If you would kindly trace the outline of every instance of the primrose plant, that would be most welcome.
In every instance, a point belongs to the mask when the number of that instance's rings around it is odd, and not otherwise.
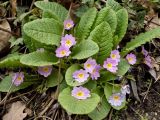
[[[112,0],[108,0],[105,7],[99,11],[94,7],[90,8],[79,18],[71,18],[69,11],[59,4],[54,2],[47,2],[39,1],[35,2],[35,6],[39,8],[42,14],[42,18],[38,18],[34,20],[26,22],[23,27],[22,37],[27,49],[27,54],[18,53],[8,56],[0,62],[0,67],[17,68],[21,68],[18,73],[15,68],[13,75],[7,76],[0,84],[0,90],[7,93],[11,82],[12,84],[10,91],[13,92],[33,84],[40,83],[44,88],[55,87],[57,86],[56,95],[55,97],[63,108],[70,114],[88,114],[89,117],[94,120],[99,120],[105,118],[109,112],[111,108],[119,110],[125,107],[126,103],[126,94],[130,93],[129,85],[126,84],[124,76],[132,65],[136,64],[137,59],[135,54],[134,49],[151,40],[160,36],[160,28],[157,28],[137,36],[134,39],[127,43],[125,47],[121,48],[117,47],[120,42],[123,38],[126,32],[128,24],[128,14],[125,8],[121,7],[118,3]],[[147,52],[143,48],[141,53],[145,55],[145,63],[149,65],[150,59]],[[2,87],[1,86],[9,86],[7,87]],[[70,9],[72,9],[71,5]]]

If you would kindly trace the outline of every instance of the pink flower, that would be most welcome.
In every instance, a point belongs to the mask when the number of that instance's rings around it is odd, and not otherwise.
[[[142,48],[142,53],[145,57],[146,56],[148,55],[148,51],[145,50],[143,46]]]
[[[81,69],[76,71],[73,73],[73,78],[80,83],[86,81],[88,79],[89,75],[85,70]]]
[[[79,87],[74,87],[72,91],[72,96],[76,98],[76,99],[80,99],[83,100],[88,98],[91,97],[90,92],[88,89],[81,86]],[[71,102],[71,104],[72,104],[72,103]]]
[[[107,58],[106,62],[105,60],[103,66],[103,67],[107,69],[109,71],[114,73],[118,70],[117,65],[118,65],[117,61],[112,59],[113,58]]]
[[[92,73],[97,64],[95,59],[90,58],[84,63],[84,67],[87,72]]]
[[[68,50],[70,49],[64,46],[59,46],[61,47],[57,48],[56,52],[56,56],[60,58],[67,56],[69,56],[71,52],[72,51]]]
[[[14,73],[12,77],[12,82],[15,86],[19,86],[22,82],[23,84],[24,78],[24,73],[22,72],[16,72],[18,73]]]
[[[115,61],[120,62],[120,55],[118,50],[113,50],[111,53],[110,57],[114,60],[117,60]]]
[[[122,94],[127,95],[125,94],[130,94],[130,86],[128,85],[124,85],[123,87],[122,85],[121,92]]]
[[[126,58],[127,59],[129,64],[134,65],[136,62],[136,56],[132,53],[131,53],[127,55]]]
[[[41,67],[38,67],[38,72],[39,74],[45,76],[43,77],[47,77],[51,74],[52,70],[52,66],[45,66]]]
[[[144,58],[144,62],[148,67],[153,68],[151,57],[149,55]]]
[[[74,22],[70,19],[66,20],[64,22],[64,29],[69,30],[72,28],[73,28],[74,24]]]
[[[108,101],[111,105],[116,106],[121,106],[125,99],[125,95],[124,95],[120,93],[114,93],[116,94],[112,94],[112,97],[111,95]]]
[[[100,65],[96,65],[96,66],[93,70],[91,74],[91,76],[92,80],[96,80],[100,77],[100,73],[99,72],[101,68],[101,66]]]
[[[76,44],[75,37],[74,37],[70,34],[71,35],[66,34],[63,38],[62,36],[61,45],[69,48]]]

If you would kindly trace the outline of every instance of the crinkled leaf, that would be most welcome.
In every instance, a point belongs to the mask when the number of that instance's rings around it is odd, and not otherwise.
[[[87,114],[91,112],[95,109],[98,104],[100,100],[100,98],[97,94],[93,93],[91,93],[91,97],[87,99],[83,100],[79,100],[75,98],[72,96],[71,95],[71,88],[67,88],[63,90],[59,95],[59,96],[58,100],[64,109],[69,112],[75,114]]]
[[[75,59],[84,59],[94,55],[97,53],[98,53],[99,49],[98,44],[91,40],[85,40],[75,46],[72,50],[73,51],[72,54],[72,58]]]
[[[57,3],[53,2],[46,2],[42,1],[38,1],[36,2],[35,3],[36,7],[37,7],[43,10],[44,11],[49,11],[52,15],[53,17],[54,15],[54,18],[58,19],[56,20],[61,20],[63,22],[66,18],[68,14],[68,11],[61,5]]]
[[[30,37],[42,43],[44,43],[48,45],[56,45],[58,46],[60,42],[62,32],[63,28],[63,25],[56,21],[56,20],[49,18],[51,19],[47,18],[42,18],[44,19],[39,19],[26,23],[23,28],[25,33]]]
[[[113,10],[117,11],[121,9],[122,9],[122,7],[119,3],[114,0],[107,0],[106,5],[111,7]]]
[[[71,86],[79,86],[87,82],[87,81],[80,83],[74,80],[73,75],[73,74],[76,70],[80,70],[81,69],[80,65],[76,64],[75,64],[71,66],[67,69],[65,76],[66,83]]]
[[[89,34],[94,21],[96,17],[97,12],[96,8],[91,8],[89,9],[83,14],[77,27],[76,28],[75,34],[76,38],[80,41],[86,39],[87,38]]]
[[[111,108],[110,104],[108,103],[105,97],[103,97],[98,105],[95,110],[88,114],[89,117],[93,120],[101,120],[105,118],[108,114]]]
[[[142,45],[142,44],[146,44],[145,43],[150,41],[154,38],[160,38],[160,27],[158,27],[156,28],[151,30],[144,33],[142,33],[137,36],[129,42],[127,44],[122,50],[121,55],[124,56],[129,52]]]
[[[58,58],[52,53],[47,51],[41,52],[35,51],[37,52],[33,52],[28,54],[23,55],[20,60],[21,63],[29,66],[42,66],[53,65],[58,63]]]
[[[117,28],[115,33],[115,36],[118,36],[118,38],[113,40],[116,40],[114,42],[114,46],[117,47],[117,46],[122,39],[126,33],[128,25],[128,13],[126,9],[121,9],[119,10],[118,10],[116,14],[117,16]]]
[[[106,8],[101,9],[98,13],[95,23],[93,28],[94,28],[98,25],[105,21],[106,22],[109,24],[112,32],[113,34],[115,32],[117,25],[117,19],[116,12],[109,7],[104,7]]]
[[[111,29],[108,23],[107,22],[103,22],[96,27],[95,28],[90,34],[89,39],[90,39],[97,43],[99,47],[99,51],[97,55],[97,62],[103,64],[104,60],[109,56],[113,46],[112,41],[113,41]]]

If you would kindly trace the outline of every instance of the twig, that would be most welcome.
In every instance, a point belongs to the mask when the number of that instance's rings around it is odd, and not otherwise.
[[[29,9],[29,11],[31,11],[33,7],[35,0],[33,0]]]
[[[111,120],[112,118],[113,108],[111,108],[109,116],[109,119],[107,120]]]
[[[47,118],[49,120],[53,120],[49,117],[45,116],[39,116],[33,119],[36,120],[39,118]]]
[[[10,34],[14,36],[19,36],[13,32],[8,30],[1,27],[0,26],[0,30],[1,30]]]
[[[12,17],[8,18],[4,18],[0,19],[0,22],[5,21],[3,20],[12,21],[16,19],[16,17],[15,17]]]
[[[150,87],[151,87],[152,82],[152,78],[149,85],[149,86],[144,97],[143,101],[143,103],[146,98],[149,92]]]
[[[51,99],[51,101],[49,103],[42,112],[40,112],[39,116],[42,116],[49,108],[53,103],[55,99]]]

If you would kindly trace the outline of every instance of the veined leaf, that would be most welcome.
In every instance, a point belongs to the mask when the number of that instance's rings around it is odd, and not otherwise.
[[[121,55],[124,56],[128,53],[133,50],[137,47],[141,46],[142,44],[146,44],[145,43],[150,41],[154,38],[159,38],[160,36],[160,27],[153,29],[144,33],[142,33],[137,36],[132,40],[130,41],[132,42],[128,42],[126,46],[122,49]]]
[[[126,60],[125,59],[121,59],[120,63],[118,65],[118,70],[117,75],[121,76],[125,75],[125,73],[129,70],[130,66]]]
[[[94,55],[97,53],[98,53],[99,49],[98,44],[91,40],[83,40],[83,41],[75,46],[75,48],[73,48],[72,57],[74,59],[84,59]]]
[[[80,65],[76,64],[75,64],[71,66],[67,69],[65,76],[66,83],[71,86],[79,86],[85,84],[87,81],[80,83],[74,80],[73,75],[73,74],[76,70],[80,70],[81,69]]]
[[[0,68],[4,68],[15,67],[20,67],[24,66],[24,65],[20,63],[20,58],[23,56],[21,55],[13,55],[9,56],[4,59],[0,61]]]
[[[21,89],[23,89],[35,83],[37,82],[30,80],[32,79],[27,80],[25,79],[23,83],[21,85],[17,86],[16,87],[13,83],[12,85],[12,79],[11,74],[10,76],[6,76],[1,82],[0,80],[0,91],[3,92],[13,92],[17,91]]]
[[[23,55],[23,57],[21,57],[20,62],[23,64],[30,66],[42,66],[53,65],[58,63],[58,59],[53,53],[45,51],[44,52],[40,52],[36,51],[37,52],[28,53],[30,54]]]
[[[59,95],[59,96],[58,100],[64,109],[69,112],[75,114],[87,114],[91,112],[95,109],[98,104],[100,100],[100,98],[97,94],[93,93],[91,93],[91,97],[84,100],[79,100],[75,98],[72,96],[71,95],[71,88],[67,88],[63,90]]]
[[[116,29],[117,25],[117,19],[116,12],[109,7],[106,7],[102,9],[98,12],[98,15],[96,19],[95,23],[93,27],[94,28],[98,25],[105,21],[105,22],[109,23],[110,27],[111,27],[112,33],[114,33]]]
[[[75,33],[76,31],[75,35],[79,41],[80,41],[87,38],[89,34],[94,21],[96,17],[97,12],[96,8],[91,8],[89,9],[83,14],[77,27],[76,26],[76,30]]]
[[[114,86],[113,86],[110,84],[106,83],[104,89],[104,93],[108,101],[111,95],[112,97],[112,94],[116,93],[120,93],[120,86],[114,84]],[[126,100],[125,99],[121,106],[115,106],[111,105],[114,109],[119,110],[125,107]]]
[[[116,16],[117,14],[117,28],[115,33],[116,34],[114,35],[119,37],[116,39],[114,39],[114,47],[118,47],[117,46],[122,39],[126,33],[128,25],[128,14],[126,9],[119,9],[121,10],[117,11]]]
[[[53,14],[51,15],[55,17],[54,18],[58,19],[56,20],[61,20],[63,22],[66,18],[68,14],[68,11],[61,5],[57,3],[53,2],[46,2],[42,1],[39,1],[35,2],[36,7],[37,7],[43,10],[44,11],[48,11]]]
[[[60,72],[60,76],[58,76],[59,74],[58,75],[58,70],[57,69],[53,69],[53,71],[51,75],[46,78],[46,87],[52,87],[57,86],[59,82],[62,82],[63,78],[63,76]],[[61,81],[58,81],[58,78],[59,77],[60,77],[59,80]]]
[[[111,7],[114,11],[118,11],[118,10],[122,9],[122,7],[119,3],[114,0],[107,0],[106,5]]]
[[[104,97],[106,96],[103,96],[100,102],[96,108],[96,109],[87,115],[93,120],[101,120],[105,118],[108,114],[111,108],[111,107],[107,101],[108,100]]]
[[[56,21],[57,20],[46,18],[42,19],[38,19],[25,24],[23,28],[25,33],[30,37],[42,43],[44,43],[48,45],[56,45],[58,46],[60,42],[62,32],[63,28],[63,25]]]
[[[113,42],[112,34],[111,29],[108,23],[107,22],[103,22],[96,27],[95,28],[90,34],[90,35],[88,39],[90,39],[97,43],[99,47],[99,52],[97,56],[97,62],[103,64],[104,60],[109,56],[113,46],[112,42]]]

